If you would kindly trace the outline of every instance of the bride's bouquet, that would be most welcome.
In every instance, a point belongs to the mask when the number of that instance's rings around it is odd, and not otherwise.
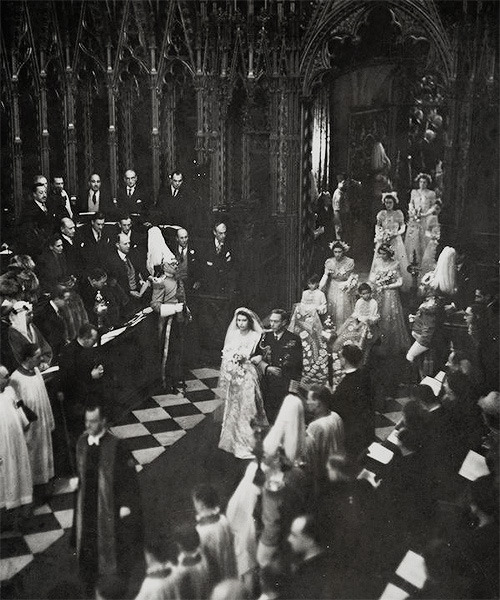
[[[225,364],[225,370],[228,375],[233,378],[244,378],[244,370],[243,365],[247,358],[247,357],[240,353],[229,350],[230,351],[223,351],[223,357]]]

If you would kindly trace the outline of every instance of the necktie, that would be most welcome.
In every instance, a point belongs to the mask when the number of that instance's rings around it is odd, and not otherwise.
[[[218,255],[219,253],[220,255],[222,248],[222,244],[218,244],[217,247],[216,251]]]
[[[130,197],[132,194],[132,188],[127,188],[128,196]]]
[[[97,202],[96,196],[97,192],[95,191],[93,191],[92,194],[91,202],[92,202],[94,206],[98,203]]]

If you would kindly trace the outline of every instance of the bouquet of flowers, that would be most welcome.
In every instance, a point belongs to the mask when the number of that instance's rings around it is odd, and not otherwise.
[[[246,360],[246,357],[244,355],[237,353],[232,354],[231,352],[227,353],[223,353],[224,358],[226,358],[225,365],[225,370],[228,375],[232,378],[244,378],[244,373],[243,364]],[[229,356],[225,355],[229,354]]]
[[[415,208],[411,203],[408,210],[409,217],[413,220],[417,222],[419,222],[422,216],[422,210],[419,206],[419,208]]]
[[[352,273],[347,280],[347,281],[339,286],[342,291],[345,292],[349,292],[357,288],[359,280],[359,276],[356,274]]]
[[[376,274],[375,281],[375,285],[380,289],[392,284],[396,283],[399,277],[397,271],[393,270],[389,270],[387,271],[381,271]]]
[[[376,244],[389,245],[391,243],[393,236],[390,231],[387,230],[381,227],[377,226],[374,240]]]

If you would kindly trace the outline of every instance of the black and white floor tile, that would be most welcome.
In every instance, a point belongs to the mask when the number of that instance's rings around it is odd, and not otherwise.
[[[110,429],[115,435],[126,440],[136,463],[136,470],[140,471],[161,455],[222,404],[222,399],[217,387],[219,371],[211,368],[199,368],[191,371],[191,378],[186,383],[187,387],[184,393],[170,394],[155,394],[145,399],[143,403],[131,411],[119,423]],[[70,488],[69,479],[58,479],[55,484],[54,494],[48,502],[34,510],[33,516],[23,523],[22,531],[6,531],[0,535],[0,581],[8,580],[18,573],[64,535],[64,531],[72,527],[74,497]],[[393,429],[395,424],[400,418],[402,408],[407,398],[398,398],[386,402],[386,413],[376,415],[376,436],[379,441],[384,441]]]

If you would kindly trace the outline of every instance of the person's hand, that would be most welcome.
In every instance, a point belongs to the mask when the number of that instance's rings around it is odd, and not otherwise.
[[[415,320],[415,315],[411,314],[409,314],[408,319],[410,323],[413,323]]]
[[[92,369],[91,374],[92,379],[97,380],[95,379],[100,379],[104,374],[104,369],[103,365],[99,364]]]
[[[197,290],[201,287],[201,283],[200,281],[196,281],[196,283],[195,281],[192,287],[193,290]]]
[[[46,362],[41,362],[38,368],[39,368],[39,371],[42,372],[48,369],[49,368],[49,364]]]
[[[259,365],[262,361],[263,360],[262,356],[258,355],[257,355],[250,358],[250,362],[255,365]]]
[[[130,291],[130,295],[135,298],[141,298],[141,297],[140,293],[134,290],[132,291]]]
[[[274,366],[268,366],[266,370],[266,373],[269,373],[275,377],[281,377],[282,373],[282,369],[278,367]]]

